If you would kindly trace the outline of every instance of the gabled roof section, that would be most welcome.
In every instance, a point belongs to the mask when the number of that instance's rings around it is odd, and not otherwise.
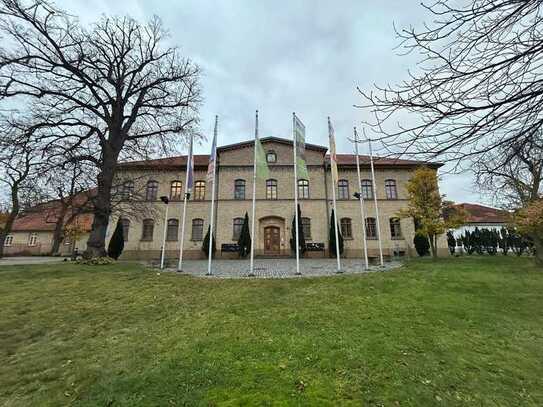
[[[375,167],[410,167],[427,166],[433,168],[438,168],[444,165],[442,163],[418,160],[411,160],[388,157],[375,157],[374,155],[373,159]],[[356,154],[336,154],[338,165],[347,166],[356,166]],[[364,155],[359,156],[361,166],[370,166],[370,156]],[[326,155],[326,162],[329,163],[330,159],[329,155]]]
[[[254,139],[252,139],[247,141],[226,145],[218,147],[217,149],[219,152],[224,151],[231,150],[239,148],[248,147],[254,145]],[[282,138],[271,136],[273,137],[268,137],[260,138],[261,144],[272,142],[292,146],[294,141],[287,139]],[[329,149],[323,146],[312,144],[305,143],[305,149],[312,150],[322,152],[323,154]]]
[[[478,204],[466,203],[461,203],[453,206],[464,209],[467,215],[466,222],[469,223],[495,223],[499,224],[508,222],[510,215],[507,211],[494,208]]]

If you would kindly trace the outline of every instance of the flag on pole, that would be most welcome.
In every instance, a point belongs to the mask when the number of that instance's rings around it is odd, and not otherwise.
[[[333,186],[338,182],[338,178],[337,159],[336,152],[335,133],[332,125],[330,121],[328,121],[329,133],[330,155],[330,159],[332,178]]]
[[[187,170],[186,189],[186,193],[191,195],[194,184],[194,172],[193,149],[193,137],[191,137],[190,140],[189,149],[189,153],[187,159]]]
[[[258,127],[256,127],[255,138],[255,156],[254,154],[255,163],[256,177],[259,179],[269,179],[269,169],[267,164],[266,155],[262,145],[258,136]]]
[[[305,155],[305,126],[298,117],[294,114],[294,129],[296,149],[296,157],[297,175],[298,179],[309,179],[309,176],[306,164]]]
[[[210,183],[214,182],[215,173],[216,161],[216,153],[217,131],[217,116],[216,118],[214,136],[213,138],[211,152],[208,165],[207,174],[207,182]]]

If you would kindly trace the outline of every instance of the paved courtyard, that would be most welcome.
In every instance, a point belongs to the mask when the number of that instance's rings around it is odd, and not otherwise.
[[[42,264],[51,263],[56,263],[64,261],[65,257],[59,257],[37,256],[16,256],[12,257],[5,257],[0,259],[0,266],[5,265],[5,266],[20,265]]]
[[[301,276],[296,275],[296,266],[295,259],[255,259],[254,276],[250,276],[249,270],[250,260],[214,260],[212,263],[212,276],[206,276],[208,264],[207,260],[188,260],[183,262],[183,274],[189,274],[194,276],[212,278],[291,278],[325,276],[329,276],[336,275],[336,259],[300,259],[300,268]],[[384,266],[370,265],[369,270],[364,270],[363,260],[359,259],[342,259],[341,263],[344,274],[359,274],[363,273],[388,271],[400,267],[401,262],[386,262]],[[164,270],[166,272],[175,272],[176,268],[169,264],[169,267]]]

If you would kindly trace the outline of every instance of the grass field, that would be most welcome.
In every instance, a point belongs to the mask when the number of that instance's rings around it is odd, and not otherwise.
[[[95,266],[59,265],[0,267],[0,406],[40,406],[79,405],[83,406],[258,405],[406,405],[543,406],[543,272],[536,270],[527,259],[488,257],[411,262],[400,271],[352,276],[290,280],[214,280],[152,272],[136,265]]]

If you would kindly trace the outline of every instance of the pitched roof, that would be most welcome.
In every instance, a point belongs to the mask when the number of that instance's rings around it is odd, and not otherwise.
[[[163,158],[126,162],[118,164],[120,169],[127,168],[154,169],[177,169],[186,165],[187,155],[176,156]],[[374,163],[376,167],[394,166],[401,167],[411,167],[425,165],[434,168],[439,168],[444,164],[435,162],[402,159],[381,157],[374,157]],[[254,140],[241,142],[217,147],[217,152],[227,151],[254,145]],[[336,154],[338,164],[348,166],[356,164],[356,155],[352,154]],[[194,154],[194,163],[195,167],[204,167],[208,165],[209,155],[205,154]],[[266,137],[261,139],[262,143],[274,142],[288,145],[292,145],[292,140],[285,139],[277,137]],[[320,152],[324,155],[328,149],[328,147],[305,143],[306,149]],[[365,166],[369,165],[370,160],[369,156],[364,155],[360,155],[360,161],[361,165]],[[329,155],[325,155],[325,160],[329,163]]]
[[[52,200],[27,209],[21,212],[16,219],[12,227],[12,231],[54,231],[55,223],[59,215],[60,205],[60,200]],[[87,212],[76,215],[77,224],[85,231],[90,231],[92,226],[93,218],[93,214]],[[88,198],[96,193],[96,189],[93,189],[79,193],[74,199],[74,205],[86,205]],[[69,210],[65,217],[67,221],[73,213]]]
[[[444,165],[442,163],[417,160],[411,160],[388,157],[373,157],[374,164],[376,167],[385,166],[415,167],[418,166],[429,166],[433,168],[438,168]],[[336,154],[338,165],[356,165],[356,154]],[[366,155],[359,155],[360,165],[366,166],[370,165],[370,156]],[[328,154],[326,157],[328,163],[330,159]]]
[[[509,214],[507,211],[494,208],[478,204],[466,203],[461,203],[453,206],[464,209],[467,214],[466,223],[506,223],[509,219]]]

